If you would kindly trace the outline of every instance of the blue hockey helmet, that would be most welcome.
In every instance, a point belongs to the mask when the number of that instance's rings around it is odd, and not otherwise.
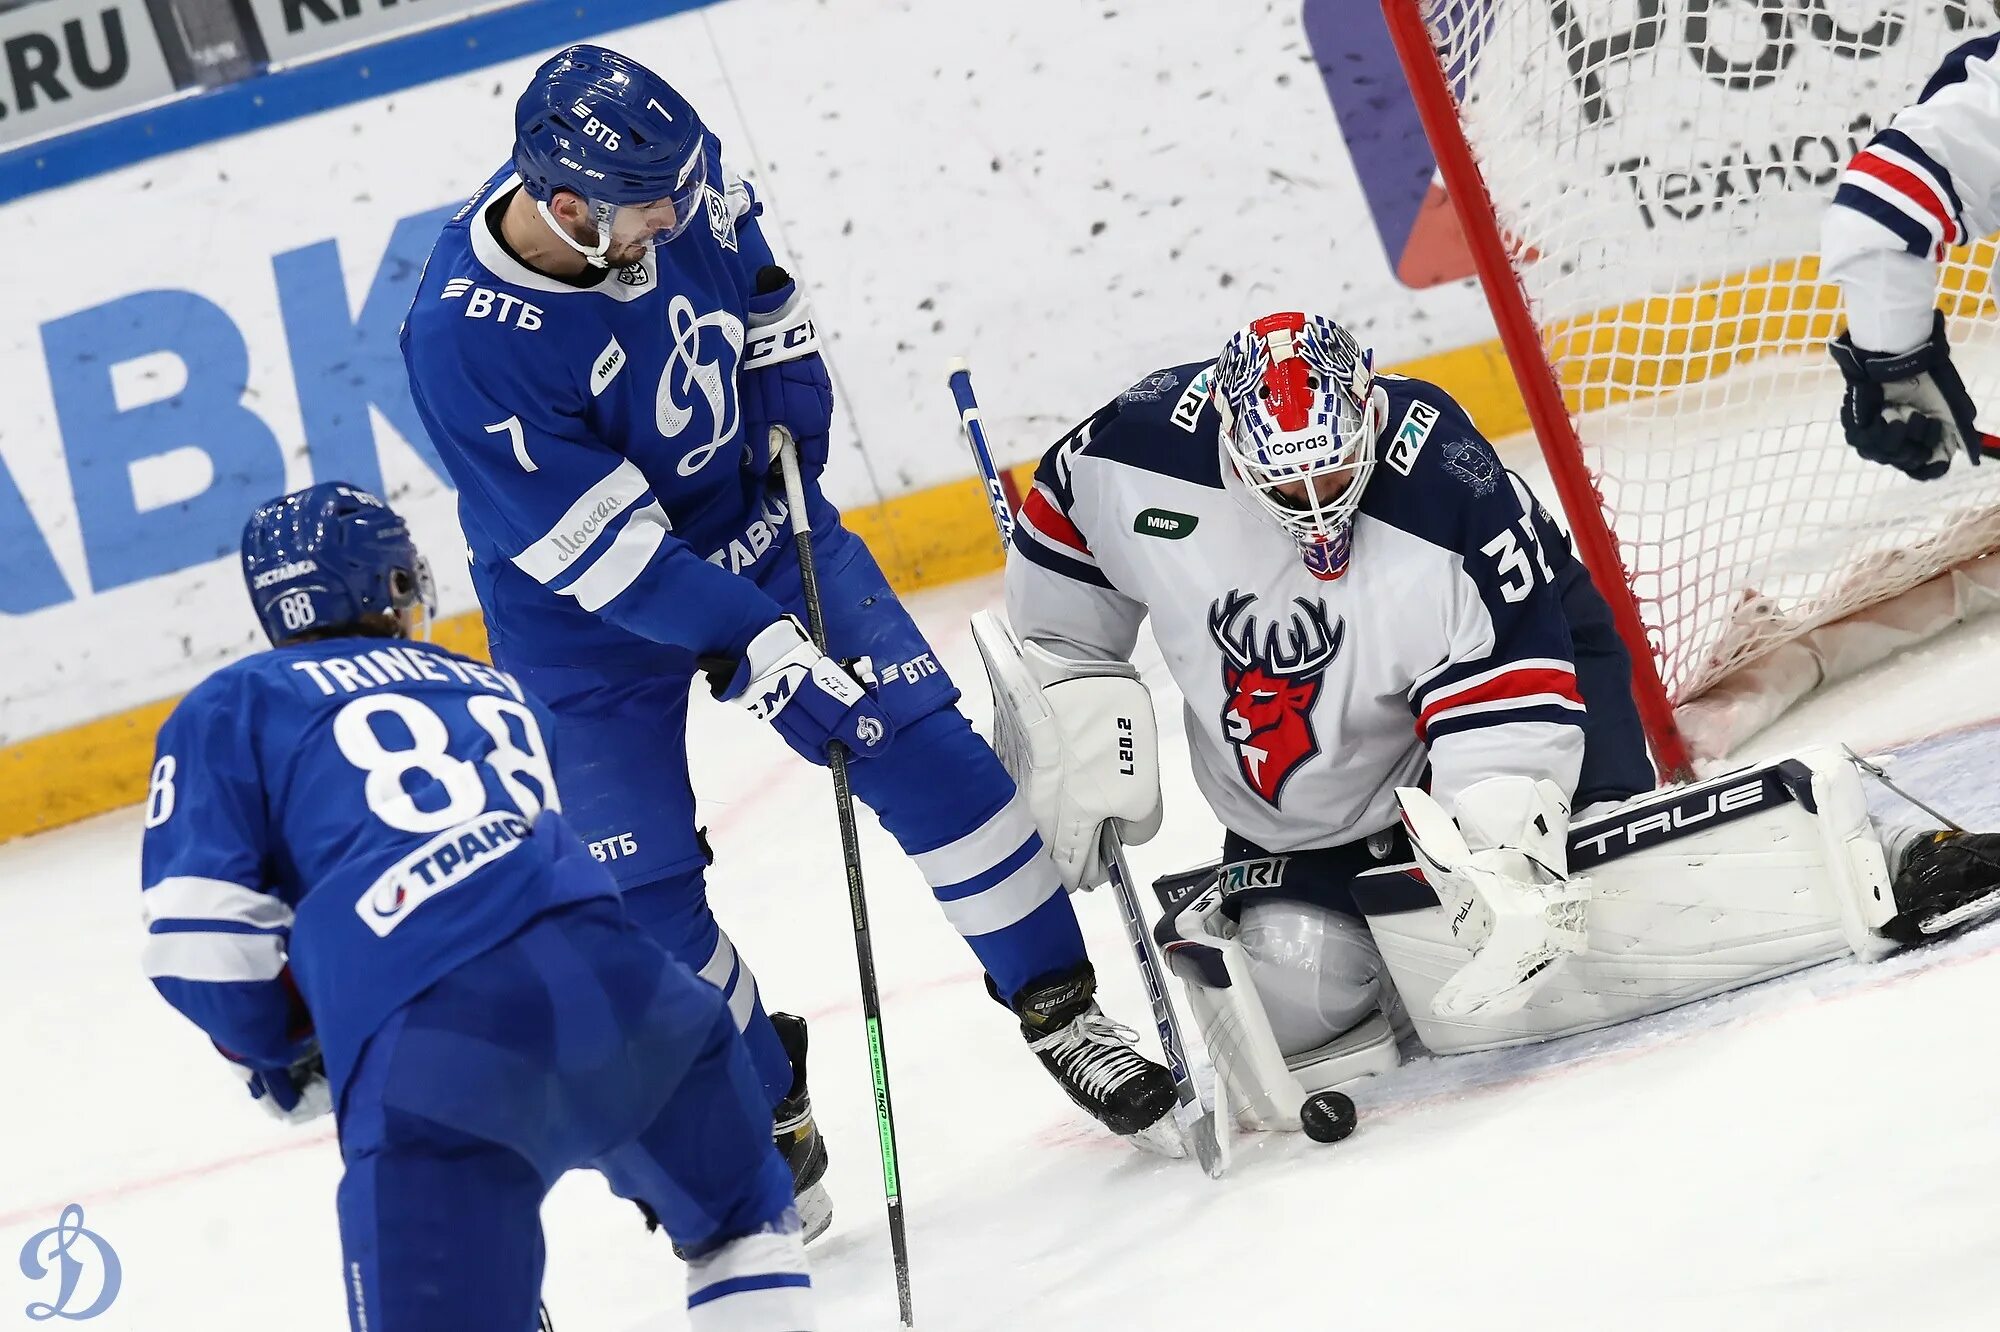
[[[514,164],[525,188],[557,234],[599,267],[613,238],[650,245],[664,244],[680,234],[701,210],[706,182],[706,131],[694,109],[663,79],[631,59],[601,46],[576,44],[543,62],[517,102]],[[559,188],[587,201],[598,233],[594,248],[577,242],[550,214],[548,203]]]
[[[246,524],[242,544],[243,571],[254,608],[272,644],[280,646],[307,636],[357,626],[369,614],[401,614],[422,605],[427,618],[436,612],[430,568],[413,543],[406,523],[377,496],[340,482],[324,482],[277,498],[257,507]]]

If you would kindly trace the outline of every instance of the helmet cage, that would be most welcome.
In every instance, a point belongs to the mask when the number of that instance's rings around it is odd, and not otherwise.
[[[1344,568],[1351,542],[1351,523],[1376,462],[1375,445],[1387,415],[1386,393],[1375,384],[1371,357],[1342,327],[1323,317],[1288,312],[1260,320],[1234,334],[1218,360],[1212,393],[1222,423],[1221,445],[1248,499],[1296,540],[1309,567],[1322,577],[1335,577]],[[1288,494],[1278,488],[1305,483],[1302,494]],[[1336,492],[1328,478],[1343,478]]]

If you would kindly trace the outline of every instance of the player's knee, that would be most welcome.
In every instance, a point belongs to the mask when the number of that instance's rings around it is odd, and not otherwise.
[[[1288,1057],[1322,1046],[1371,1017],[1382,1005],[1383,964],[1365,925],[1349,916],[1315,905],[1281,899],[1245,904],[1236,939],[1251,960],[1254,984],[1281,1052]]]
[[[948,707],[933,711],[907,726],[899,717],[896,740],[880,757],[851,765],[854,792],[877,813],[887,828],[907,845],[935,845],[968,833],[978,822],[967,823],[969,813],[988,815],[1004,806],[1013,793],[1013,784],[995,754],[960,712]]]

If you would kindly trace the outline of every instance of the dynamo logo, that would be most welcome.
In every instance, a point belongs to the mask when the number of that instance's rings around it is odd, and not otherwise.
[[[119,1293],[122,1279],[120,1262],[113,1248],[101,1237],[84,1226],[83,1208],[74,1202],[65,1207],[56,1225],[30,1236],[19,1255],[21,1273],[34,1281],[56,1280],[53,1302],[36,1301],[28,1304],[24,1311],[28,1319],[39,1322],[57,1318],[73,1321],[93,1319],[109,1309]]]

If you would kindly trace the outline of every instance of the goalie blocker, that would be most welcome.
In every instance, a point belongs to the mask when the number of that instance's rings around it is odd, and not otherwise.
[[[1823,749],[1698,783],[1652,792],[1573,824],[1546,898],[1536,898],[1548,947],[1497,1003],[1453,1004],[1452,984],[1480,971],[1487,946],[1500,946],[1505,918],[1518,906],[1465,885],[1462,870],[1424,860],[1402,828],[1351,847],[1248,859],[1163,878],[1154,887],[1167,914],[1155,933],[1174,971],[1186,983],[1216,1067],[1246,1128],[1296,1129],[1303,1097],[1398,1065],[1397,1031],[1411,1032],[1434,1054],[1461,1053],[1548,1039],[1614,1025],[1850,954],[1869,959],[2000,909],[2000,836],[1905,832],[1885,840],[1868,815],[1859,775],[1838,751]],[[1402,792],[1409,825],[1428,843],[1442,814],[1422,792]],[[1439,876],[1462,881],[1434,890]],[[1360,1014],[1342,1004],[1373,1004]]]

